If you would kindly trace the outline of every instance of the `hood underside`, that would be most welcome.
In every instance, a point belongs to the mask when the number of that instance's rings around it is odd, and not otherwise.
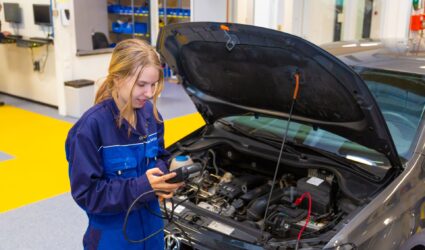
[[[299,88],[291,119],[316,126],[337,134],[387,155],[393,165],[400,166],[396,150],[385,121],[374,99],[363,80],[346,65],[333,56],[309,42],[289,34],[258,27],[234,24],[227,24],[223,27],[218,23],[185,23],[164,26],[158,38],[158,50],[168,64],[179,76],[181,81],[200,112],[209,124],[220,118],[233,115],[259,114],[283,118],[288,118],[295,87],[295,75],[299,75]]]

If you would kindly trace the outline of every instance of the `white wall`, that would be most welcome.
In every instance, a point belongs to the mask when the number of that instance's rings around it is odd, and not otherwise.
[[[52,44],[48,46],[48,55],[44,73],[33,71],[31,55],[31,50],[28,48],[20,48],[13,44],[0,44],[0,54],[2,58],[0,61],[0,91],[14,95],[35,100],[52,105],[57,105],[57,89],[55,63],[55,51]],[[22,11],[22,24],[19,25],[19,34],[28,37],[47,37],[48,29],[44,28],[44,30],[39,26],[34,24],[32,4],[49,4],[50,0],[34,0],[30,1],[26,0],[9,0],[0,2],[10,2],[19,3]],[[46,47],[33,48],[34,59],[39,60],[46,57]],[[13,31],[13,27],[4,21],[4,13],[0,13],[0,19],[2,22],[2,29],[8,31]]]
[[[335,0],[303,0],[304,3],[302,7],[302,15],[303,19],[301,29],[301,36],[310,41],[314,43],[319,45],[324,43],[328,43],[333,41],[334,28],[335,8]]]
[[[279,11],[284,12],[283,17],[279,17],[284,20],[283,29],[285,31],[301,37],[317,44],[327,43],[333,41],[335,10],[335,0],[284,0],[283,8],[280,8]]]
[[[106,75],[111,54],[105,54],[80,57],[76,56],[77,47],[76,49],[75,15],[73,1],[61,0],[63,1],[57,1],[59,5],[53,4],[53,9],[56,10],[62,7],[70,9],[71,18],[69,25],[64,25],[61,21],[60,16],[54,16],[53,19],[55,38],[54,39],[54,45],[49,45],[49,53],[44,73],[32,71],[31,50],[27,48],[19,48],[14,44],[0,44],[0,55],[7,60],[0,60],[0,91],[10,94],[30,99],[52,105],[58,106],[60,114],[66,115],[66,108],[64,82],[66,81],[80,79],[98,80]],[[33,24],[33,19],[32,4],[50,4],[50,0],[10,0],[6,1],[19,3],[22,10],[23,23],[19,26],[21,35],[29,37],[43,37],[47,35],[47,30],[43,31],[39,26]],[[46,56],[45,46],[33,49],[34,59],[40,59]],[[8,30],[12,31],[12,27],[8,23],[4,22],[3,12],[0,16],[3,30]]]
[[[370,37],[374,39],[374,38],[378,38],[380,37],[381,21],[382,6],[382,2],[381,1],[377,1],[375,0],[373,4],[373,10],[371,28],[371,33]]]
[[[232,22],[252,25],[254,22],[254,0],[245,0],[243,1],[233,1],[232,10],[233,13],[232,18]]]
[[[63,26],[59,16],[53,17],[55,33],[54,45],[49,45],[49,53],[44,73],[32,71],[31,50],[27,48],[19,48],[14,44],[0,44],[0,53],[5,60],[0,60],[0,91],[14,95],[38,101],[52,105],[58,106],[60,114],[65,115],[66,111],[64,87],[64,82],[77,79],[89,79],[95,81],[107,75],[107,69],[111,54],[96,55],[81,57],[76,57],[76,35],[74,23],[75,18],[72,0],[65,6],[70,9],[71,17],[71,21],[69,26]],[[50,0],[34,0],[32,1],[23,0],[14,2],[19,3],[22,9],[23,22],[20,26],[20,34],[24,36],[33,37],[33,36],[44,37],[45,34],[41,28],[33,24],[32,3],[49,4]],[[45,46],[33,49],[33,53],[36,60],[46,56]],[[4,15],[1,13],[0,18],[3,24],[3,30],[12,30],[10,25],[4,21]],[[52,8],[57,9],[56,4]]]
[[[279,1],[278,6],[277,20],[278,30],[290,33],[293,31],[293,21],[294,15],[293,11],[294,7],[294,0],[288,0],[284,1]]]
[[[203,21],[222,22],[226,22],[226,18],[227,2],[226,0],[191,0],[191,21]]]
[[[254,25],[267,28],[276,29],[277,29],[277,22],[278,0],[255,0],[254,3]]]
[[[353,40],[362,38],[362,33],[364,13],[364,0],[352,0],[344,2],[344,16],[342,32],[342,40]],[[387,2],[380,0],[375,0],[373,4],[372,18],[371,23],[371,29],[370,38],[380,39],[380,32],[381,22],[386,20],[381,21],[382,5]]]
[[[364,0],[351,0],[349,1],[345,1],[343,7],[343,11],[342,34],[341,36],[342,40],[352,40],[361,38],[361,31],[363,20],[363,15],[361,15],[364,11],[363,12],[364,6]],[[363,8],[359,7],[361,4]],[[359,32],[359,27],[360,29],[360,35]]]
[[[38,25],[34,24],[33,8],[32,7],[33,4],[50,4],[50,0],[9,0],[5,1],[1,0],[3,6],[3,2],[12,3],[18,3],[21,9],[22,23],[18,25],[19,29],[19,33],[20,35],[36,37],[47,37],[48,28]],[[4,21],[4,7],[0,16],[0,20],[2,21],[2,30],[13,31],[16,25],[12,25],[9,23]]]
[[[276,17],[277,28],[289,33],[299,36],[318,44],[330,42],[333,40],[335,9],[335,0],[278,0],[278,12]],[[371,38],[384,39],[406,39],[408,35],[409,16],[411,11],[411,0],[374,0],[371,28]],[[349,40],[361,38],[364,8],[364,0],[344,0],[342,36],[342,40]],[[262,15],[262,19],[267,20],[263,23],[274,23],[266,19],[274,16],[273,12],[263,11],[262,13],[256,12],[258,15]],[[271,0],[257,0],[258,6],[264,3],[265,6],[270,5]]]
[[[408,0],[382,0],[382,5],[380,31],[380,38],[387,39],[407,39],[408,35],[408,29],[410,20],[409,17],[411,13],[412,7],[412,1]]]

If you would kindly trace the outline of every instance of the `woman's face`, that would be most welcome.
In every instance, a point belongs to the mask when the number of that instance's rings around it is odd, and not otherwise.
[[[147,100],[152,98],[155,92],[159,79],[159,71],[156,67],[152,66],[147,66],[143,68],[139,78],[135,79],[138,75],[131,76],[122,80],[122,81],[118,83],[118,96],[119,106],[123,107],[130,100],[133,108],[140,108],[144,105]],[[134,82],[134,88],[132,87]]]

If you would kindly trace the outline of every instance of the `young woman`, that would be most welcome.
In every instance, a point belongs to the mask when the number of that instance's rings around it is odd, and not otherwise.
[[[69,132],[66,142],[66,154],[68,162],[72,196],[79,206],[87,212],[89,224],[83,240],[84,249],[164,249],[163,236],[162,232],[141,243],[131,243],[125,239],[122,231],[125,214],[131,204],[139,195],[148,192],[140,201],[141,205],[130,214],[126,231],[129,238],[133,240],[144,238],[163,227],[162,219],[153,215],[152,210],[160,215],[158,197],[170,198],[172,194],[182,184],[169,184],[165,181],[173,177],[175,173],[168,173],[167,164],[168,154],[164,149],[164,128],[162,119],[156,108],[156,100],[163,87],[163,76],[159,57],[154,48],[143,41],[130,38],[119,43],[113,51],[106,80],[99,89],[96,95],[95,105],[84,114]],[[160,190],[168,193],[155,192]]]

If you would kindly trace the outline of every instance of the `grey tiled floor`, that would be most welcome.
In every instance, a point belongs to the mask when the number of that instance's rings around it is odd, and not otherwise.
[[[30,249],[33,250],[59,249],[66,250],[82,249],[82,236],[87,225],[87,219],[85,214],[74,202],[68,192],[61,195],[35,203],[7,212],[0,214],[0,250]],[[158,108],[164,119],[168,119],[196,112],[196,109],[180,85],[167,83],[163,92],[158,102]],[[58,115],[56,109],[3,95],[0,95],[0,100],[5,101],[7,105],[12,105],[17,107],[74,123],[77,119]],[[3,159],[0,151],[0,161],[8,156]]]
[[[0,151],[0,161],[2,161],[14,158],[13,156]]]

